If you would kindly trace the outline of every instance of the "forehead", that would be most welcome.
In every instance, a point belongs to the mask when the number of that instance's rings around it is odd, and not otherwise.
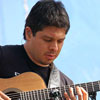
[[[43,37],[47,37],[58,38],[65,38],[66,33],[65,35],[66,29],[64,28],[60,28],[53,26],[47,26],[49,27],[45,27],[42,31],[40,31],[35,34]]]

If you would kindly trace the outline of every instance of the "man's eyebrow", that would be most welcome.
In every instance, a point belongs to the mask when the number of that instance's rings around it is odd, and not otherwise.
[[[46,38],[53,39],[53,37],[49,36],[43,36],[41,37]],[[66,37],[62,37],[64,38],[60,38],[59,40],[65,40]]]
[[[44,38],[48,38],[52,39],[54,37],[48,36],[41,36]]]
[[[61,39],[65,40],[66,37],[62,38]]]
[[[59,40],[65,40],[65,36],[64,38],[60,38]]]

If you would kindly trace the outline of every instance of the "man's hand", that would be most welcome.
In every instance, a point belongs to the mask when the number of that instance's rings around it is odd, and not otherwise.
[[[88,94],[82,87],[78,87],[77,85],[76,90],[78,96],[78,100],[88,100]],[[64,95],[66,99],[67,100],[77,100],[77,99],[73,92],[73,88],[70,88],[69,91],[70,95],[69,97],[67,93],[64,94]]]
[[[2,92],[0,90],[0,100],[11,100],[9,97]]]

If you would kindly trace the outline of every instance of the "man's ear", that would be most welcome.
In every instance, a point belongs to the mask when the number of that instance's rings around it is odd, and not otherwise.
[[[32,32],[31,28],[27,26],[25,29],[25,32],[26,40],[30,40],[32,36]]]

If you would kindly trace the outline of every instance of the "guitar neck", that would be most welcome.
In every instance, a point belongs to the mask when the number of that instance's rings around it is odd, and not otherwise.
[[[76,90],[75,86],[76,87],[77,86],[82,87],[89,93],[100,91],[100,81],[93,81],[95,82],[91,82],[79,84],[66,86],[67,93],[69,91],[69,87],[72,87],[74,90],[74,94],[77,95]]]
[[[25,100],[23,99],[28,100],[44,100],[51,99],[51,95],[50,95],[52,91],[54,94],[54,96],[58,95],[60,97],[64,97],[64,92],[66,91],[69,95],[69,88],[72,87],[74,91],[74,94],[77,95],[75,87],[78,86],[83,87],[88,93],[100,91],[100,81],[97,81],[93,82],[85,83],[73,85],[66,85],[62,87],[49,88],[38,90],[30,91],[26,92],[22,92],[15,94],[15,92],[13,96],[11,95],[11,98],[16,98],[14,97],[19,98],[21,99],[19,100]],[[10,95],[8,95],[9,96],[10,98]]]

